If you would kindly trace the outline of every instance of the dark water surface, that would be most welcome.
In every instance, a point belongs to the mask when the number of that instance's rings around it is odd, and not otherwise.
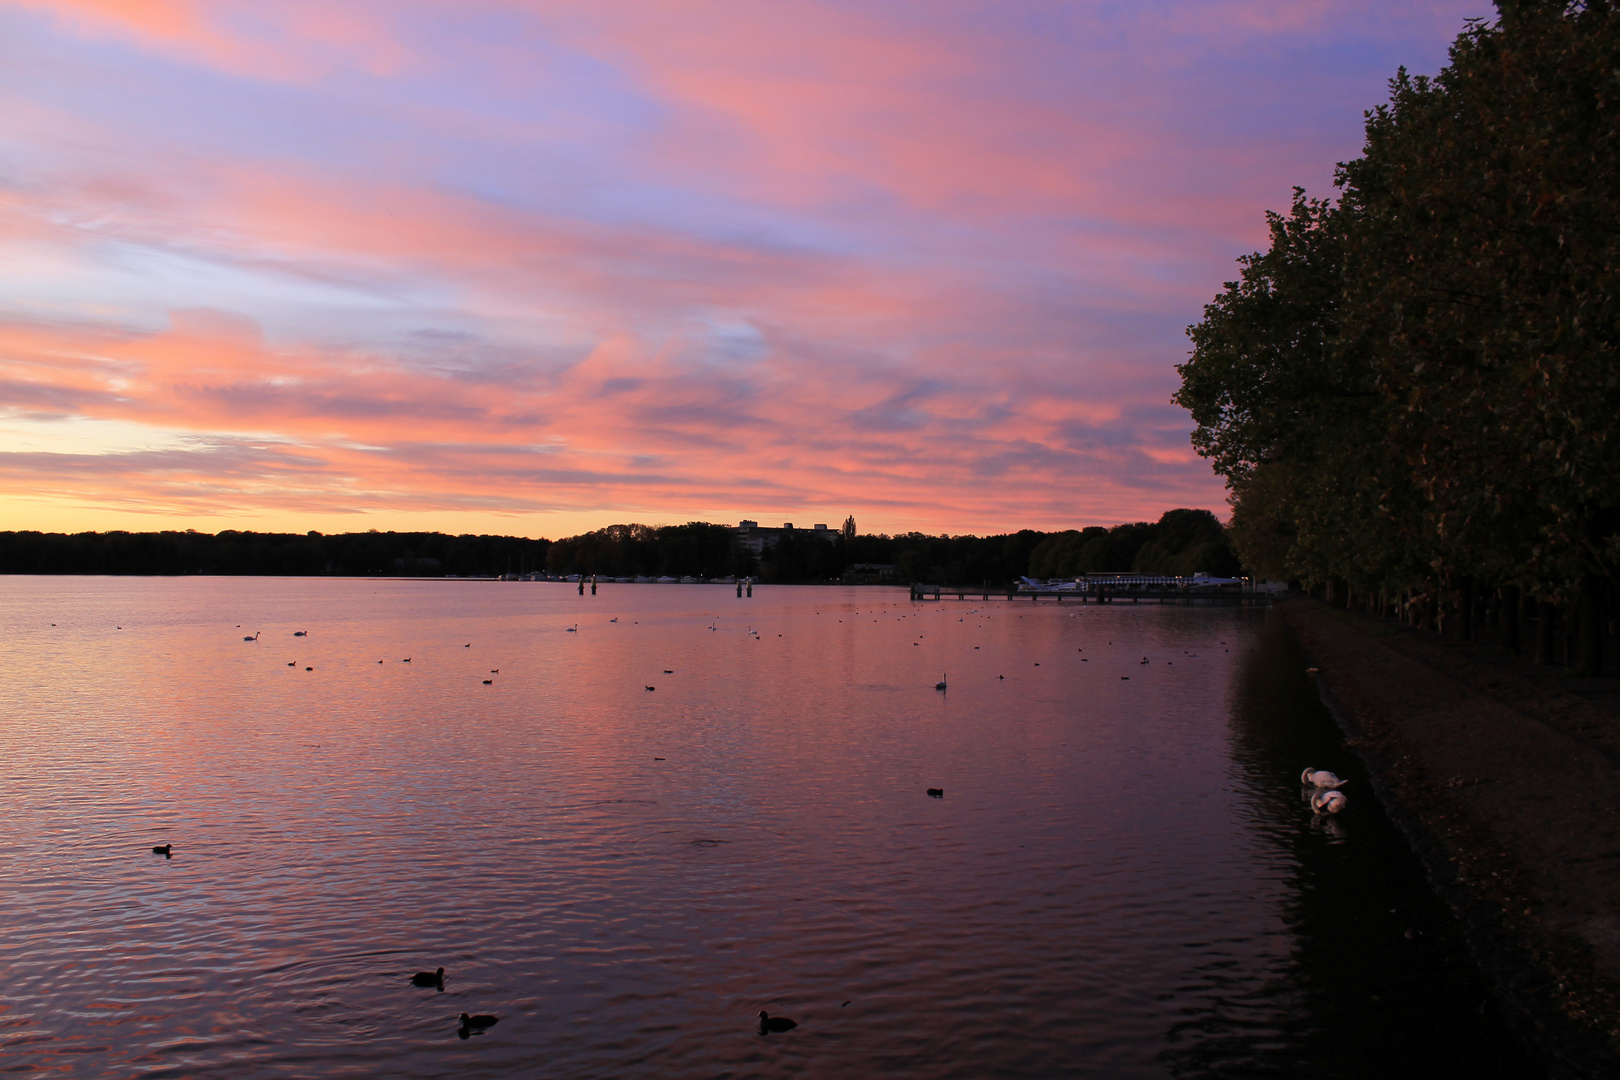
[[[720,586],[605,585],[594,599],[561,584],[237,579],[0,578],[0,966],[0,1071],[29,1076],[1110,1077],[1525,1075],[1513,1047],[1490,1029],[1455,932],[1343,748],[1275,615],[1230,609],[908,601],[903,591],[761,587],[749,601]],[[1304,806],[1297,776],[1307,764],[1351,775],[1349,811],[1324,826]],[[498,1014],[493,1030],[459,1038],[460,1012]],[[793,1033],[759,1036],[760,1009],[799,1020]],[[408,986],[412,972],[444,966],[444,991]]]

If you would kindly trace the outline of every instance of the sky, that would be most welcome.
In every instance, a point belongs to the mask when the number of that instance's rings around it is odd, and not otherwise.
[[[1286,209],[1293,185],[1328,196],[1335,164],[1360,152],[1364,111],[1381,103],[1397,67],[1434,74],[1465,19],[1494,14],[1483,0],[1155,0],[1062,3],[1033,0],[588,0],[0,0],[0,529],[433,530],[559,537],[614,523],[858,523],[862,532],[985,533],[1153,520],[1174,506],[1226,511],[1223,483],[1189,447],[1190,417],[1171,403],[1190,325],[1265,236],[1264,211]]]

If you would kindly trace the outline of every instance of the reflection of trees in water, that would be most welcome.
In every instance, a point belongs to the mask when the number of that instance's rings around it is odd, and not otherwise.
[[[1160,1060],[1178,1077],[1294,1077],[1310,1073],[1327,1077],[1394,1077],[1468,1074],[1475,1077],[1518,1077],[1531,1074],[1517,1047],[1488,1023],[1485,985],[1469,963],[1454,920],[1427,886],[1420,864],[1373,796],[1365,774],[1318,699],[1301,654],[1279,616],[1269,614],[1253,651],[1238,672],[1229,706],[1233,782],[1243,797],[1241,816],[1267,853],[1268,876],[1286,883],[1278,933],[1284,937],[1265,958],[1251,943],[1223,958],[1204,947],[1208,961],[1192,967],[1177,994],[1184,1003]],[[1316,822],[1297,780],[1306,765],[1331,769],[1348,778],[1349,811],[1331,824]]]

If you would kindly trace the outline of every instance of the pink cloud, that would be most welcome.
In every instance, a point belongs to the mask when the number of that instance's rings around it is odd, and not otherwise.
[[[855,513],[864,526],[962,531],[1151,518],[1172,505],[1221,506],[1221,488],[1187,445],[1188,418],[1167,404],[1190,323],[1300,175],[1353,152],[1358,112],[1377,99],[1346,101],[1340,133],[1322,133],[1245,68],[1252,55],[1326,46],[1353,23],[1393,40],[1449,17],[1372,3],[908,6],[648,0],[576,4],[499,0],[254,4],[241,0],[22,0],[9,5],[48,27],[60,85],[3,90],[0,148],[15,165],[0,183],[0,241],[15,267],[0,314],[0,423],[33,424],[26,449],[0,448],[0,491],[15,500],[121,514],[204,515],[438,515],[447,529],[471,514],[666,519]],[[95,446],[73,433],[99,423],[153,431],[153,446]],[[1246,127],[1207,98],[1215,91],[1269,112]],[[1286,65],[1267,76],[1277,84],[1325,94]]]
[[[190,0],[6,0],[7,5],[42,12],[83,35],[133,40],[156,51],[237,74],[289,82],[307,82],[339,67],[352,67],[380,77],[396,74],[409,64],[409,53],[392,34],[387,20],[360,6],[342,6],[298,0],[282,0],[273,7],[245,2]]]
[[[181,516],[201,506],[358,511],[406,507],[519,511],[590,505],[680,516],[680,508],[703,504],[745,514],[753,506],[847,506],[878,522],[894,518],[937,528],[987,527],[1011,514],[1025,524],[1067,522],[1086,512],[1152,511],[1169,483],[1187,494],[1210,492],[1200,469],[1141,439],[1140,423],[1127,428],[992,385],[924,388],[887,431],[862,422],[861,410],[916,390],[904,376],[875,374],[848,363],[810,373],[783,361],[724,380],[696,374],[625,341],[610,341],[556,379],[525,391],[412,370],[383,358],[267,347],[250,322],[216,313],[190,312],[161,334],[84,334],[81,327],[0,326],[8,398],[61,416],[65,435],[78,418],[117,420],[199,433],[195,448],[154,453],[65,455],[51,460],[52,484],[61,495]],[[16,493],[37,489],[40,454],[0,454],[0,487]],[[1054,479],[1077,467],[1115,477],[1082,490],[1054,490]],[[1093,446],[1076,447],[1075,429],[1100,433]]]

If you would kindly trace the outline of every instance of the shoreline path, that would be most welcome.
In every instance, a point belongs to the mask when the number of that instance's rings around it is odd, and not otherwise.
[[[1485,645],[1454,645],[1388,620],[1354,613],[1298,595],[1277,605],[1276,611],[1291,627],[1317,675],[1321,696],[1366,764],[1382,802],[1416,848],[1439,895],[1459,914],[1473,955],[1494,987],[1504,1018],[1556,1076],[1620,1076],[1620,706],[1620,680],[1566,680]]]

